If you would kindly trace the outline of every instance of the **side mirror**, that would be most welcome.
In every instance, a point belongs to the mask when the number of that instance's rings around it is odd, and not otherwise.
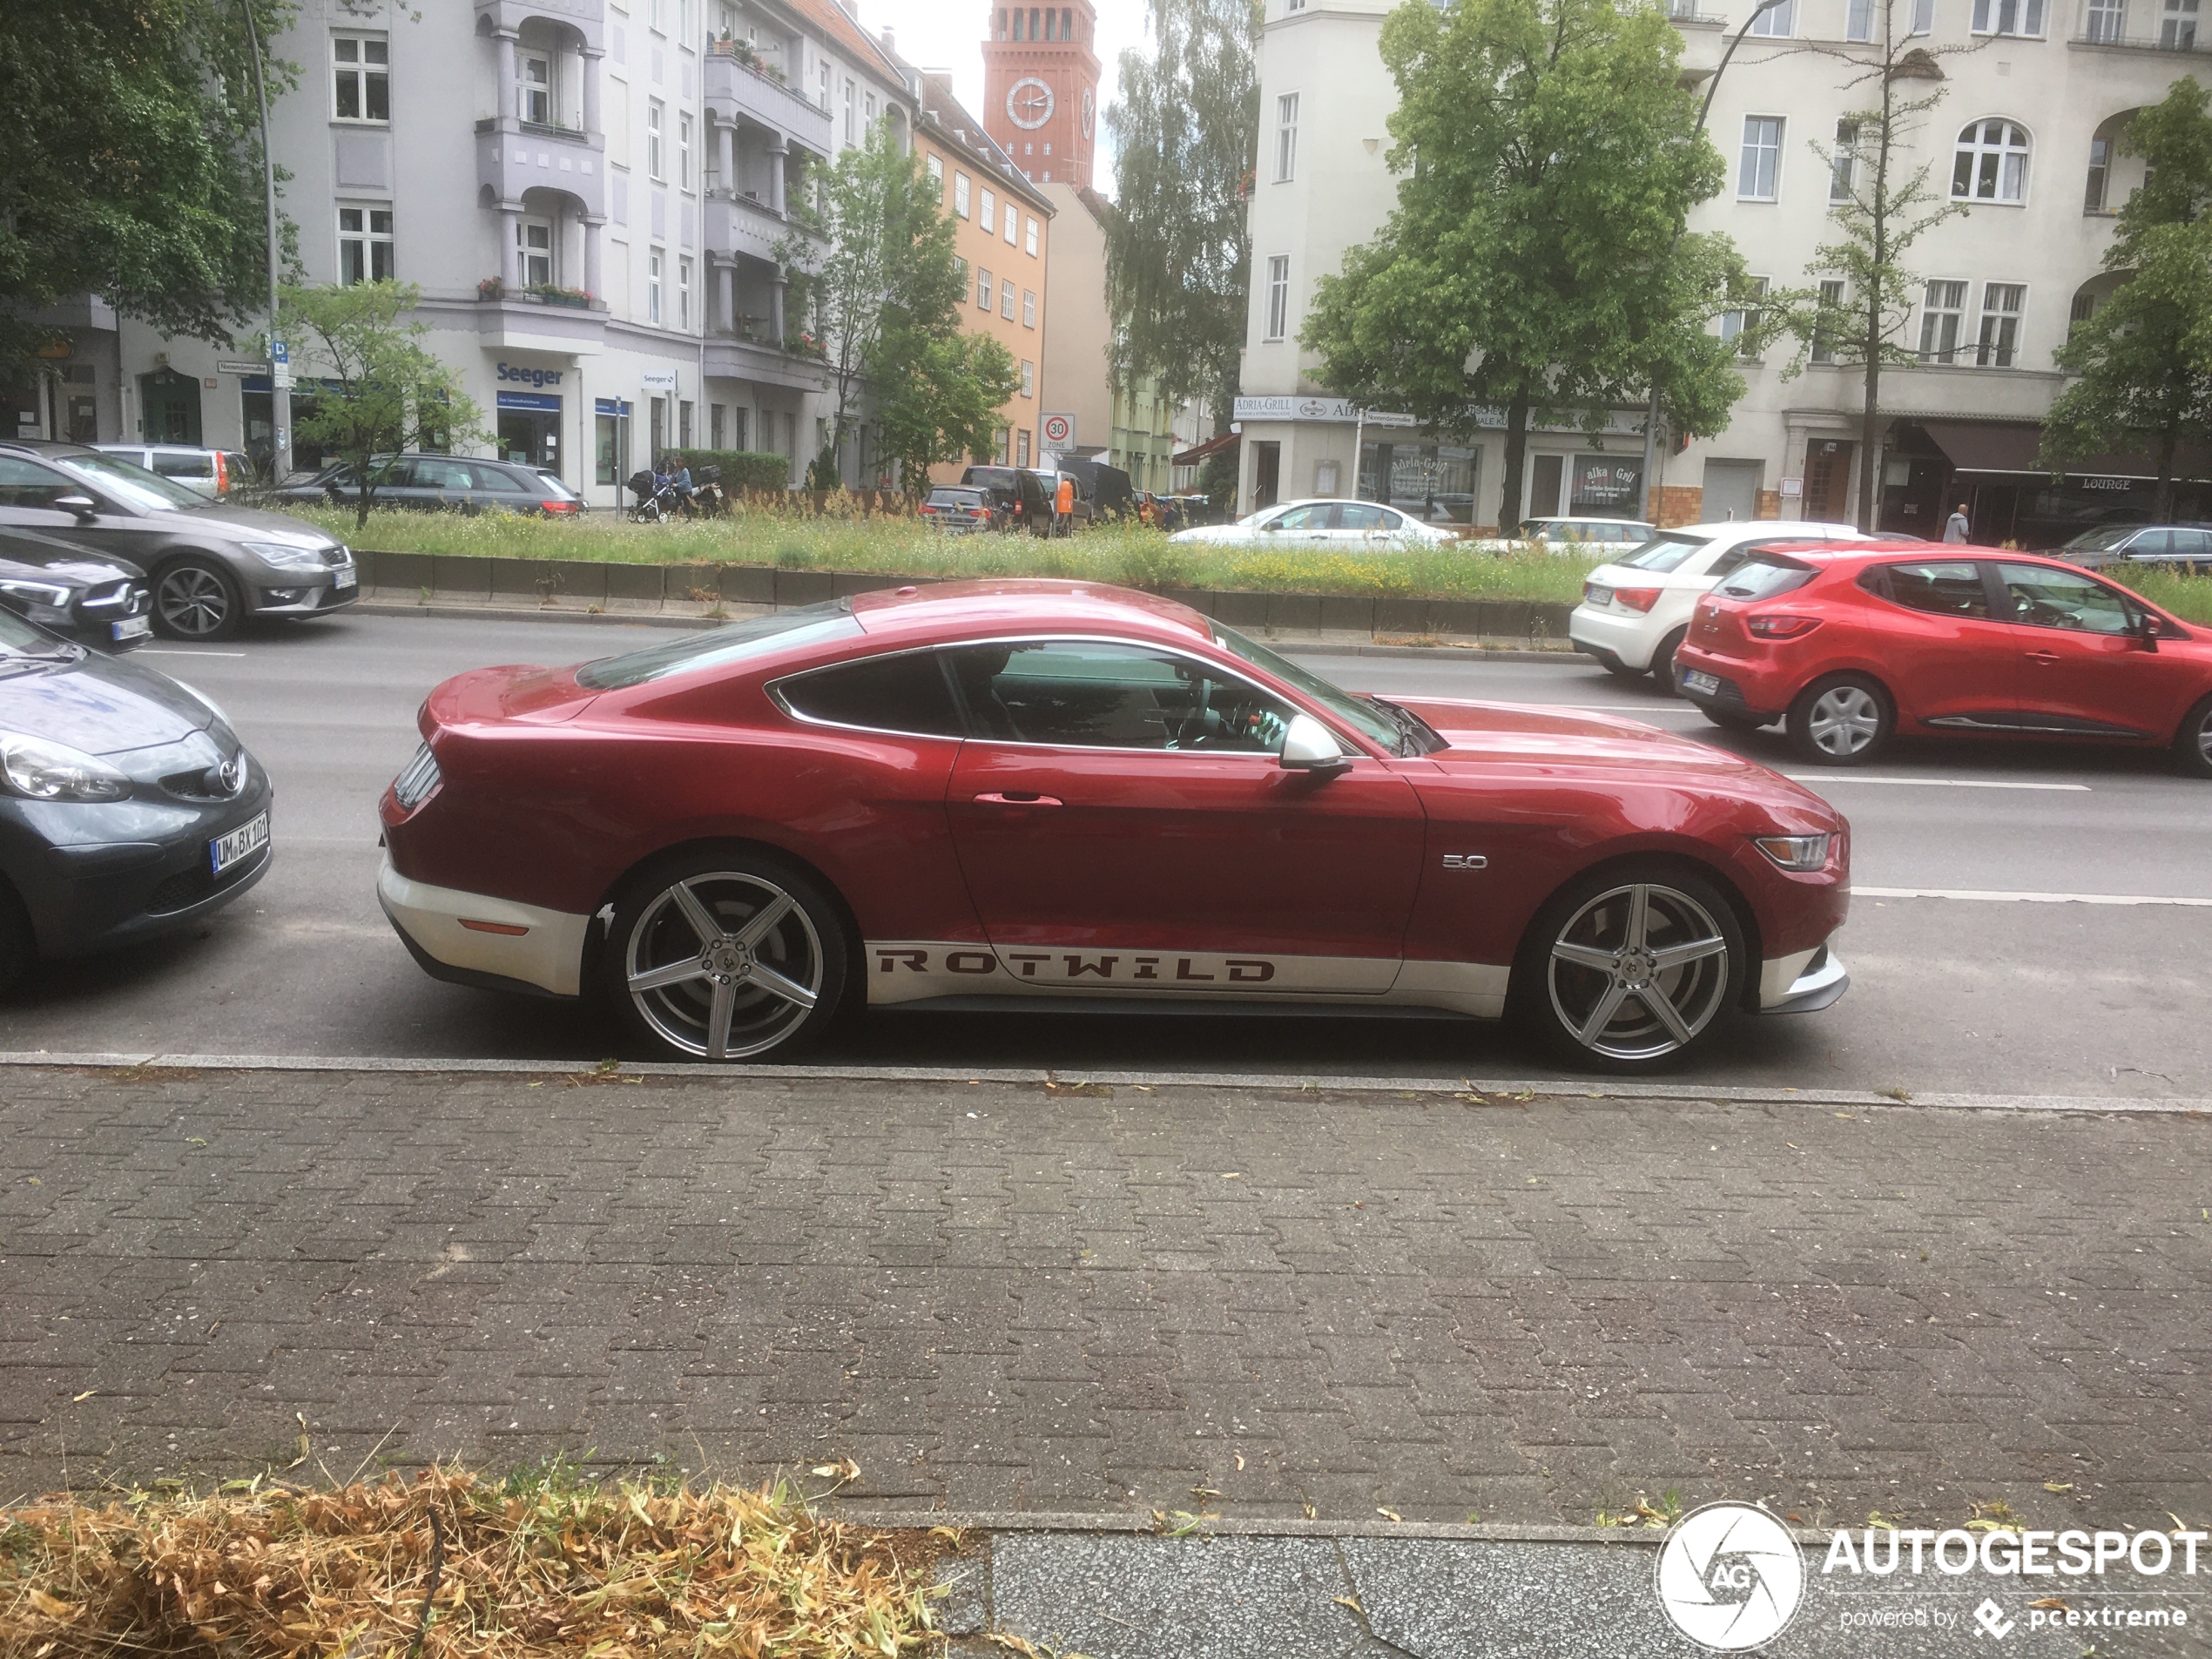
[[[55,498],[50,504],[52,509],[69,512],[81,520],[94,516],[98,510],[98,504],[91,497],[80,494],[70,494]]]
[[[1285,769],[1308,772],[1325,777],[1350,770],[1352,760],[1343,753],[1336,739],[1321,722],[1305,713],[1297,713],[1291,718],[1279,756],[1279,765]]]
[[[2131,631],[2140,648],[2154,653],[2158,652],[2161,627],[2158,618],[2148,613],[2142,613],[2135,620]]]

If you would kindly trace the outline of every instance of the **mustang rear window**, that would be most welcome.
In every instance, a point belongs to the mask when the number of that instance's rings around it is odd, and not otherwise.
[[[587,664],[577,672],[578,685],[594,691],[620,689],[677,674],[728,664],[796,645],[857,637],[863,632],[846,599],[778,611]]]
[[[936,652],[925,650],[860,659],[779,682],[772,689],[796,716],[828,724],[891,732],[958,738],[966,734]]]
[[[1739,568],[1720,588],[1720,593],[1730,598],[1758,600],[1774,597],[1807,584],[1817,572],[1816,568],[1771,554],[1763,554]]]

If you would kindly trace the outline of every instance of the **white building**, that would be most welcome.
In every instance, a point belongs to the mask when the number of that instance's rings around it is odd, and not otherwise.
[[[1920,124],[1908,165],[1932,164],[1932,185],[1970,206],[1912,249],[1920,295],[1905,341],[1924,361],[1883,374],[1880,522],[1889,529],[1935,535],[1952,503],[1969,502],[1977,539],[2048,544],[2073,524],[2148,510],[2141,462],[2103,456],[2059,487],[2033,468],[2040,420],[2061,385],[2051,360],[2072,319],[2111,287],[2100,265],[2113,234],[2112,212],[2140,179],[2142,163],[2117,157],[2114,143],[2128,113],[2158,100],[2175,78],[2203,74],[2192,0],[1896,0],[1898,17],[1939,49],[1942,81],[1908,84],[1945,96]],[[1386,121],[1396,91],[1376,47],[1389,0],[1269,0],[1260,57],[1262,126],[1253,197],[1251,309],[1243,377],[1241,504],[1350,489],[1358,440],[1363,493],[1490,525],[1498,518],[1503,432],[1453,448],[1401,427],[1367,428],[1312,379],[1313,359],[1295,344],[1318,279],[1380,227],[1396,199]],[[1858,44],[1879,20],[1870,0],[1789,0],[1755,24],[1719,84],[1708,129],[1730,168],[1727,187],[1692,215],[1691,229],[1726,231],[1754,273],[1778,287],[1811,286],[1814,249],[1834,237],[1828,160],[1841,118],[1867,101],[1849,65],[1804,44],[1865,60],[1879,49]],[[1743,366],[1749,388],[1727,433],[1673,454],[1663,442],[1650,503],[1663,523],[1755,516],[1848,518],[1857,494],[1862,378],[1857,368],[1815,362],[1785,381],[1786,348]],[[1599,444],[1571,431],[1532,434],[1523,481],[1524,513],[1634,512],[1642,473],[1641,412],[1622,411]],[[1733,17],[1676,0],[1687,79],[1703,85],[1750,0],[1726,0]]]
[[[551,466],[596,504],[616,504],[623,479],[664,446],[745,448],[789,456],[795,481],[826,439],[829,412],[817,361],[798,349],[776,246],[793,229],[786,210],[807,176],[884,118],[910,140],[912,94],[883,51],[834,0],[307,0],[273,52],[302,66],[299,85],[272,108],[272,149],[291,177],[280,190],[311,284],[391,276],[421,287],[428,347],[457,368],[503,453]],[[266,451],[270,437],[270,384],[245,353],[159,336],[91,300],[55,319],[70,326],[71,353],[55,377],[58,391],[22,430],[105,439],[140,437]],[[848,481],[873,474],[864,427],[843,455]]]

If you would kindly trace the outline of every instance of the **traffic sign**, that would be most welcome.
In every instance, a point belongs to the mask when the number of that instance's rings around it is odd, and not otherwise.
[[[1076,428],[1074,415],[1067,414],[1047,414],[1042,419],[1042,432],[1045,443],[1056,449],[1070,446],[1074,443]]]

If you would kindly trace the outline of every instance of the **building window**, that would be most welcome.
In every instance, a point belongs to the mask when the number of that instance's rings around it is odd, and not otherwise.
[[[1796,0],[1784,0],[1783,3],[1757,16],[1752,24],[1750,32],[1755,35],[1770,37],[1790,37],[1794,35]]]
[[[2170,51],[2194,51],[2195,43],[2198,0],[2165,0],[2160,39],[2161,49]]]
[[[678,448],[687,449],[692,447],[694,436],[694,404],[691,400],[680,401],[678,406]]]
[[[1865,42],[1871,38],[1872,0],[1847,0],[1845,36],[1848,41]]]
[[[1974,0],[1972,24],[1973,33],[2010,36],[2040,37],[2044,31],[2044,0]]]
[[[547,126],[556,125],[551,59],[546,53],[525,52],[518,57],[520,79],[517,91],[517,118],[523,123]]]
[[[1022,360],[1021,366],[1021,381],[1020,395],[1024,398],[1033,398],[1035,383],[1035,366],[1033,361]]]
[[[1287,182],[1294,178],[1297,152],[1299,95],[1294,92],[1279,96],[1278,99],[1278,117],[1275,151],[1275,182]]]
[[[1033,291],[1024,290],[1022,296],[1022,322],[1024,327],[1034,329],[1036,326],[1036,293]]]
[[[1775,201],[1777,194],[1779,164],[1784,130],[1784,118],[1760,116],[1744,117],[1738,185],[1739,199]]]
[[[2123,37],[2125,21],[2125,0],[2091,0],[2085,11],[2084,38],[2090,43],[2117,44]]]
[[[1909,36],[1926,36],[1932,32],[1934,16],[1934,0],[1912,0],[1908,32]]]
[[[1040,222],[1033,218],[1026,219],[1026,253],[1033,258],[1039,256],[1040,244]]]
[[[2086,288],[2077,292],[2071,303],[2068,331],[2070,336],[2074,328],[2092,319],[2096,308],[2096,295]]]
[[[954,177],[954,196],[955,214],[961,219],[970,218],[970,179],[967,175],[956,172]]]
[[[1002,216],[1003,239],[1008,247],[1017,246],[1018,217],[1009,201]]]
[[[988,312],[993,307],[994,286],[992,274],[988,269],[978,266],[976,293],[976,305],[981,310]]]
[[[1952,199],[2019,204],[2024,201],[2029,156],[2029,139],[2023,126],[1998,118],[1973,123],[1960,132],[1955,155],[1952,193]]]
[[[677,327],[688,331],[691,326],[691,300],[693,261],[690,257],[679,256],[678,262],[677,287]]]
[[[1016,434],[1016,458],[1015,463],[1017,467],[1027,468],[1031,464],[1031,431],[1027,428],[1021,428]]]
[[[818,64],[818,105],[826,115],[831,108],[831,93],[832,67],[825,59]]]
[[[877,119],[878,101],[874,92],[868,92],[864,98],[864,118],[866,125],[872,127]]]
[[[843,130],[845,142],[848,146],[857,142],[856,83],[852,78],[846,78],[843,85]]]
[[[1844,319],[1843,311],[1845,292],[1845,282],[1840,279],[1824,279],[1819,282],[1816,328],[1810,344],[1810,359],[1813,363],[1831,364],[1837,361],[1837,346]]]
[[[1285,338],[1287,327],[1290,294],[1290,260],[1288,256],[1270,256],[1267,266],[1264,340],[1276,341]]]
[[[665,0],[647,0],[646,13],[648,26],[657,32],[665,32],[664,12]]]
[[[995,450],[996,463],[1003,466],[1010,464],[1011,442],[1011,429],[1008,428],[996,428],[995,435]]]
[[[2101,213],[2106,208],[2110,163],[2110,139],[2097,136],[2091,140],[2085,192],[2085,212]]]
[[[394,278],[393,211],[387,208],[354,206],[339,208],[339,245],[341,282],[346,286]]]
[[[664,180],[663,138],[665,111],[662,101],[656,99],[649,102],[646,116],[646,162],[649,176],[655,180]]]
[[[1725,312],[1722,314],[1720,332],[1723,341],[1739,342],[1739,350],[1747,355],[1757,349],[1758,334],[1763,317],[1763,308],[1755,304]],[[1769,278],[1760,276],[1749,279],[1751,298],[1764,296],[1769,287]]]
[[[678,182],[680,188],[688,191],[691,186],[692,139],[693,136],[692,116],[688,112],[678,112],[677,127]]]
[[[1965,280],[1945,280],[1928,282],[1925,291],[1919,355],[1921,364],[1950,364],[1955,361],[1968,285]]]
[[[518,273],[525,287],[551,286],[555,283],[554,228],[550,219],[519,219],[516,226]]]
[[[648,262],[647,303],[647,320],[652,324],[658,325],[663,320],[663,289],[664,257],[661,250],[655,249],[649,251]]]
[[[926,157],[926,171],[934,198],[941,206],[944,199],[944,168],[941,158],[933,154]]]
[[[1011,280],[1002,278],[1000,284],[1001,314],[1004,320],[1012,321],[1015,315],[1015,285]]]
[[[726,406],[718,402],[711,402],[709,408],[708,430],[710,448],[719,450],[725,447]]]
[[[618,400],[599,399],[595,407],[595,482],[601,486],[613,486],[628,475],[630,453],[630,422],[632,406]]]
[[[341,34],[332,37],[334,78],[334,113],[336,119],[386,122],[389,121],[388,70],[388,39],[382,36]]]
[[[2020,324],[2025,300],[2025,284],[1989,283],[1984,285],[1976,361],[1979,367],[2011,368],[2016,365]]]
[[[987,188],[981,191],[978,219],[981,228],[986,233],[995,235],[997,232],[996,215],[996,199],[994,192]]]
[[[1831,173],[1830,196],[1831,203],[1847,202],[1852,199],[1855,180],[1858,129],[1856,121],[1847,118],[1837,121],[1834,149],[1831,153]]]

